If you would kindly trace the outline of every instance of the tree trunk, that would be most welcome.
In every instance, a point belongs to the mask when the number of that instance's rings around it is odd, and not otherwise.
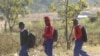
[[[70,49],[70,42],[68,34],[68,0],[66,0],[66,19],[65,17],[66,21],[66,25],[65,29],[66,35],[67,47],[67,49]]]
[[[5,32],[7,32],[7,21],[5,21],[4,28]]]
[[[13,29],[15,25],[16,21],[13,21],[12,24],[10,20],[9,22],[9,28],[10,32],[13,32]]]
[[[11,32],[13,32],[13,26],[9,26],[10,33]]]

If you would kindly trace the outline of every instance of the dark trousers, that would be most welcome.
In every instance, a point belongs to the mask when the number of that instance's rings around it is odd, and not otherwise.
[[[52,55],[53,43],[53,39],[49,39],[45,41],[44,44],[45,52],[47,55],[48,56],[52,56],[53,54]]]
[[[27,45],[23,45],[21,48],[19,55],[20,56],[29,56],[28,53],[28,49]]]
[[[76,40],[75,42],[74,55],[75,56],[79,56],[80,55],[84,56],[88,56],[86,52],[82,50],[83,42],[82,40]]]

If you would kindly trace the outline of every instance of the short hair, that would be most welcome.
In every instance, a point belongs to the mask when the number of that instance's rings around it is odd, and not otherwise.
[[[79,23],[77,19],[73,19],[73,21],[76,25],[77,24]]]
[[[26,25],[22,22],[19,22],[19,26],[23,25],[24,26]]]

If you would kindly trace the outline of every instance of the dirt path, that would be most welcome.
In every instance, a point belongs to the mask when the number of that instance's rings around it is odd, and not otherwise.
[[[87,52],[89,55],[90,56],[100,56],[100,46],[83,46],[83,50]],[[68,51],[64,48],[54,48],[53,51],[55,52],[53,52],[55,56],[73,56],[73,48],[69,51]],[[31,56],[46,56],[43,50],[43,47],[39,47],[39,48],[32,50],[31,49],[29,53],[30,55]],[[11,54],[8,56],[18,56],[18,54],[16,53],[12,55]]]
[[[100,56],[100,46],[84,46],[83,48],[86,52],[87,50],[87,53],[91,56]]]

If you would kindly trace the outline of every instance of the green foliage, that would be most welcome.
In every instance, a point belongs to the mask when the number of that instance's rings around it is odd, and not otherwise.
[[[78,5],[79,5],[81,9],[87,8],[89,4],[88,4],[86,0],[80,0],[78,1]]]
[[[56,8],[56,10],[62,18],[66,18],[67,15],[68,20],[68,27],[69,27],[71,27],[69,26],[73,24],[69,22],[73,22],[72,21],[73,18],[77,18],[77,17],[80,13],[81,11],[88,7],[88,2],[87,4],[86,0],[78,0],[77,4],[73,3],[69,3],[67,8],[66,1],[65,0],[61,1],[57,1],[61,3],[59,3],[60,5],[58,8],[57,5],[53,3],[53,5],[52,3],[50,9],[51,7],[52,11],[55,11]],[[65,19],[62,21],[67,21]],[[66,13],[67,11],[67,14]],[[71,28],[69,28],[69,29],[70,29]]]
[[[33,0],[0,0],[0,10],[4,15],[6,17],[10,28],[14,28],[12,27],[14,26],[16,22],[18,22],[19,15],[24,15],[30,12],[27,11],[30,9],[27,8],[29,4],[30,5],[32,2],[31,1]]]
[[[97,16],[99,20],[100,17],[100,12],[97,12]]]
[[[51,9],[52,7],[51,11],[53,11],[51,12],[56,11],[56,6],[52,3],[50,6]]]
[[[52,3],[50,8],[51,8],[52,11],[56,11],[54,10],[58,11],[58,13],[62,16],[60,17],[65,17],[66,16],[66,12],[68,12],[67,16],[68,14],[68,18],[73,18],[77,16],[80,12],[81,11],[86,8],[88,7],[88,2],[87,4],[86,0],[80,0],[76,3],[78,4],[72,3],[68,4],[68,8],[66,5],[66,1],[64,0],[63,1],[59,1],[59,7],[57,6],[58,4]],[[66,11],[66,7],[68,10],[69,11]]]

